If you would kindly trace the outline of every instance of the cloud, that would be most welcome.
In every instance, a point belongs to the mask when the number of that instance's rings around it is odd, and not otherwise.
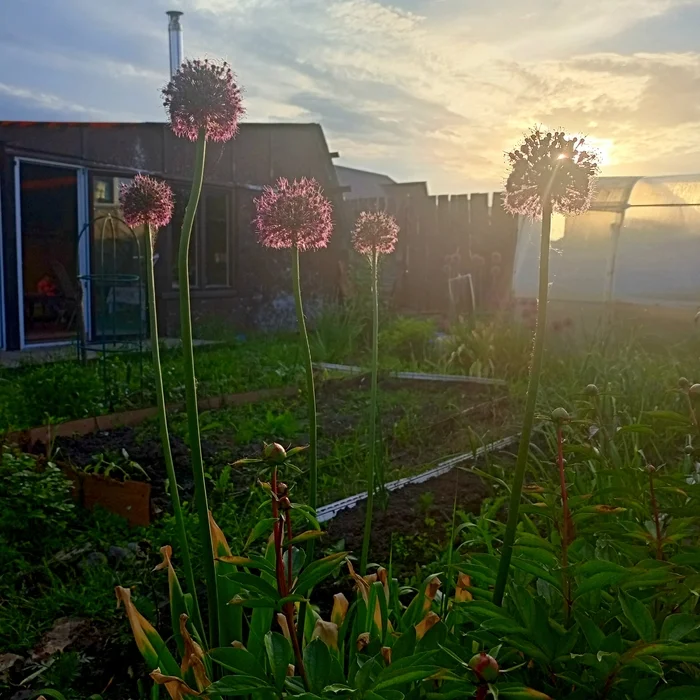
[[[503,174],[503,154],[533,122],[586,132],[609,152],[606,172],[640,174],[694,168],[700,148],[700,55],[694,52],[623,53],[614,49],[616,36],[632,37],[637,26],[648,32],[650,21],[700,4],[700,0],[542,0],[487,2],[480,0],[246,0],[122,0],[118,3],[94,3],[90,0],[63,0],[59,13],[53,0],[34,0],[43,9],[38,18],[21,0],[6,0],[16,9],[0,22],[0,83],[13,87],[12,114],[23,105],[28,119],[41,108],[77,118],[81,109],[117,117],[163,118],[158,91],[167,76],[166,9],[184,9],[185,53],[229,59],[244,86],[249,120],[318,121],[323,125],[332,150],[339,150],[345,164],[378,169],[397,179],[428,179],[434,192],[497,188]],[[0,89],[0,115],[10,96]],[[123,32],[124,18],[129,19],[129,32]]]

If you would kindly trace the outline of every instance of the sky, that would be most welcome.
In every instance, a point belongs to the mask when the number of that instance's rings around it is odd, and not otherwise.
[[[535,124],[583,133],[601,152],[604,175],[656,175],[700,172],[700,0],[275,0],[0,0],[0,120],[55,120],[162,121],[165,117],[159,91],[168,78],[167,9],[183,10],[185,57],[221,58],[231,63],[243,88],[248,121],[292,121],[321,123],[331,150],[340,152],[339,164],[381,172],[399,181],[427,180],[432,194],[496,190],[505,175],[504,153],[519,142],[524,132]]]

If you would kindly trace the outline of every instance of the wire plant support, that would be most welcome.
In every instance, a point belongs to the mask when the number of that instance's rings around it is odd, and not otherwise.
[[[138,356],[137,369],[139,381],[139,393],[143,395],[144,381],[143,353],[147,339],[146,307],[143,245],[140,235],[119,218],[110,213],[96,218],[86,224],[78,236],[78,246],[83,235],[92,235],[90,242],[90,274],[79,275],[81,293],[77,343],[78,357],[84,364],[90,356],[97,356],[100,363],[105,403],[113,412],[118,391],[117,383],[112,371],[113,363],[108,359],[115,355],[134,353]],[[126,372],[132,371],[129,363]]]

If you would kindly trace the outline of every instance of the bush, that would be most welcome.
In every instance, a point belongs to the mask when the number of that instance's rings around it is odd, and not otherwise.
[[[4,447],[0,464],[0,530],[7,541],[11,543],[27,542],[29,546],[49,535],[56,536],[63,532],[73,515],[75,508],[71,495],[71,482],[52,462],[39,466],[34,457]]]
[[[421,362],[427,359],[431,341],[435,338],[436,324],[434,320],[400,316],[385,323],[379,335],[380,352],[382,357],[407,362]]]

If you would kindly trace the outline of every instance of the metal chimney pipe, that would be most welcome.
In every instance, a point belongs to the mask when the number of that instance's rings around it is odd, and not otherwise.
[[[179,11],[167,11],[166,13],[169,18],[168,30],[169,36],[169,46],[170,72],[171,78],[179,69],[183,60],[183,34],[180,19],[184,12]]]

